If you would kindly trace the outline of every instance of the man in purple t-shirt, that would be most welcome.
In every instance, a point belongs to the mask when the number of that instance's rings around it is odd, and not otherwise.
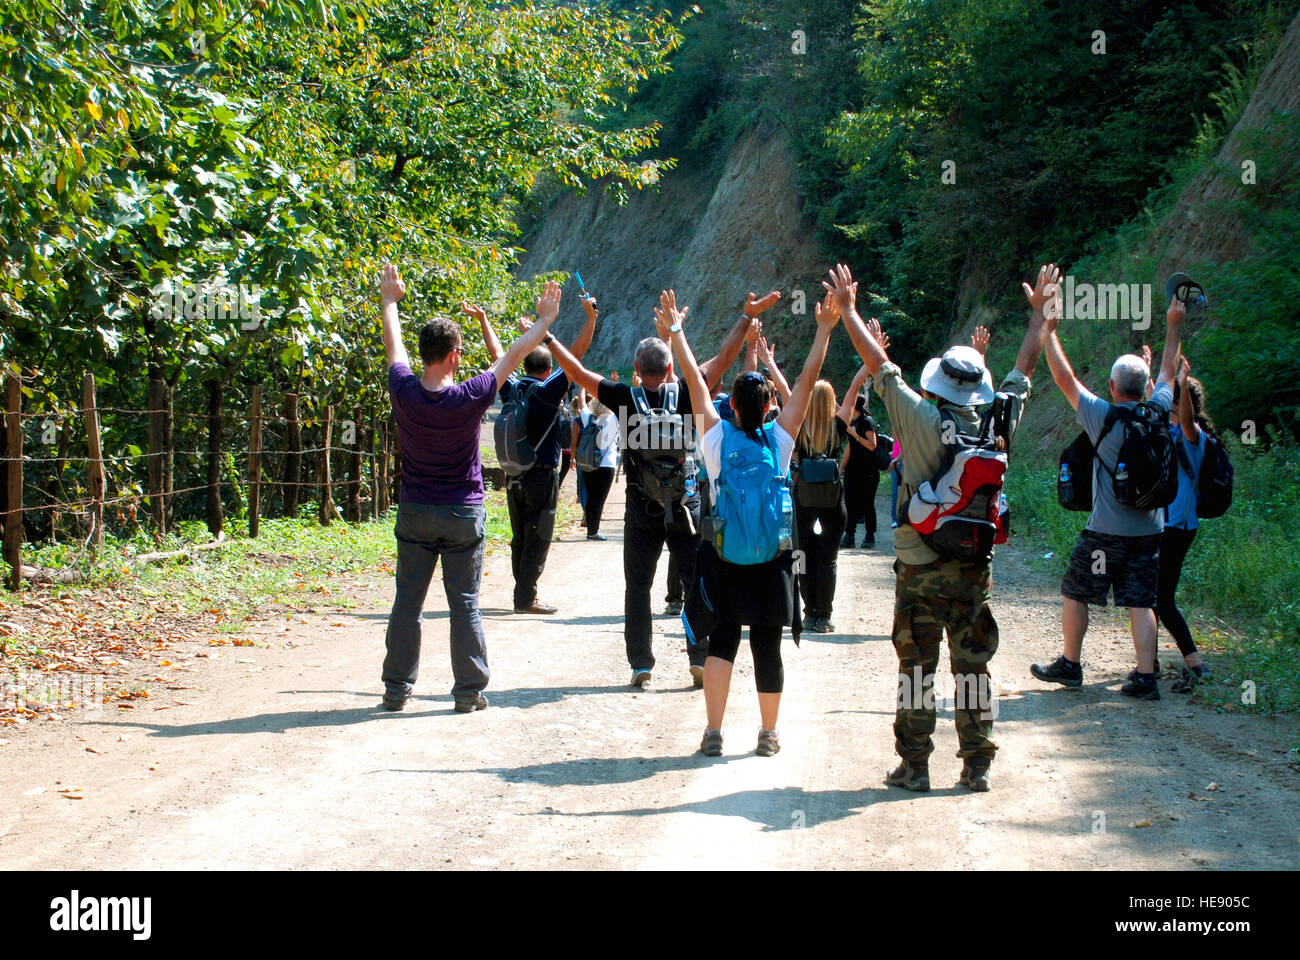
[[[424,376],[416,377],[403,344],[397,304],[406,292],[396,266],[385,265],[381,278],[383,336],[389,369],[389,390],[402,448],[401,492],[395,529],[397,545],[396,593],[386,635],[386,653],[382,673],[385,709],[402,710],[418,676],[424,598],[440,556],[443,562],[443,578],[449,613],[455,711],[466,713],[488,706],[483,692],[490,678],[478,599],[482,567],[486,513],[479,446],[481,418],[522,358],[540,343],[558,312],[560,287],[551,281],[537,302],[537,321],[486,371],[463,382],[455,382],[463,354],[460,328],[452,319],[436,318],[423,325],[418,341]]]

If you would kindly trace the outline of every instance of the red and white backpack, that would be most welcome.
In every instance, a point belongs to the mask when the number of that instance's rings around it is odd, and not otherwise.
[[[943,557],[969,563],[989,563],[995,546],[1008,540],[1009,516],[1003,488],[1008,459],[1006,439],[994,435],[990,428],[995,416],[992,412],[983,419],[977,435],[966,434],[951,410],[941,408],[940,415],[946,449],[944,458],[935,476],[922,484],[906,505],[906,522],[917,530],[924,542]]]

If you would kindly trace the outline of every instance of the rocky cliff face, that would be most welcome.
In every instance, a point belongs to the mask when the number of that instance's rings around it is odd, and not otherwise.
[[[719,171],[668,171],[657,191],[635,193],[622,208],[598,185],[582,196],[566,192],[551,203],[534,234],[523,241],[528,251],[516,271],[522,279],[550,270],[578,271],[601,305],[602,321],[587,361],[594,370],[630,366],[635,342],[654,333],[652,309],[662,289],[675,288],[679,302],[689,304],[691,339],[701,359],[710,355],[738,316],[746,293],[781,289],[785,297],[764,318],[767,331],[777,342],[777,357],[785,365],[786,345],[796,345],[793,356],[800,361],[811,335],[813,299],[830,264],[803,212],[795,186],[795,168],[788,144],[780,128],[768,126],[746,130],[733,144]]]

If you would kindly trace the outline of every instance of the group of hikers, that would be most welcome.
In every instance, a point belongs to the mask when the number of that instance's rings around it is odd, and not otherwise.
[[[1062,584],[1064,653],[1051,664],[1031,667],[1038,679],[1078,687],[1089,604],[1129,606],[1137,664],[1121,692],[1138,699],[1156,700],[1156,616],[1175,637],[1187,665],[1177,687],[1186,690],[1208,671],[1173,600],[1179,574],[1198,522],[1198,495],[1218,442],[1205,411],[1205,394],[1180,351],[1186,300],[1172,297],[1161,364],[1153,382],[1150,357],[1125,354],[1111,368],[1109,402],[1092,394],[1076,379],[1057,337],[1061,272],[1049,263],[1023,288],[1032,311],[1013,368],[995,389],[984,359],[990,336],[986,328],[926,363],[916,392],[888,356],[889,335],[856,310],[857,284],[844,264],[832,269],[814,311],[815,335],[799,376],[787,383],[762,332],[761,317],[782,295],[751,295],[714,355],[700,362],[687,335],[688,308],[665,290],[653,312],[656,331],[635,346],[633,385],[595,374],[581,362],[595,332],[597,303],[584,291],[586,323],[567,347],[550,332],[562,299],[559,284],[549,281],[513,344],[503,349],[482,309],[462,306],[480,325],[492,365],[460,381],[463,348],[459,323],[440,316],[423,325],[418,343],[423,374],[414,373],[402,342],[398,306],[406,289],[395,266],[384,267],[380,287],[391,399],[403,451],[398,511],[396,587],[382,672],[385,708],[402,710],[417,679],[423,602],[439,557],[449,611],[455,711],[483,710],[489,674],[478,594],[484,548],[485,507],[479,439],[482,418],[498,397],[497,453],[507,473],[515,612],[553,614],[536,592],[553,535],[559,489],[570,461],[581,466],[587,537],[598,540],[602,507],[617,471],[627,478],[623,532],[624,636],[632,686],[643,687],[653,679],[651,587],[665,546],[669,554],[669,613],[681,613],[690,675],[705,699],[704,755],[722,755],[724,713],[743,626],[748,627],[761,717],[756,753],[768,757],[779,751],[778,716],[784,677],[781,649],[783,633],[831,632],[838,549],[854,545],[858,518],[866,522],[865,546],[874,546],[876,493],[882,471],[890,474],[896,581],[892,639],[899,661],[894,745],[901,761],[884,782],[910,790],[927,791],[936,715],[933,687],[945,629],[957,695],[954,708],[964,786],[987,791],[994,753],[989,664],[998,647],[998,625],[991,609],[993,547],[1007,538],[1007,502],[1001,486],[1038,360],[1045,349],[1053,378],[1077,413],[1085,459],[1061,463],[1061,504],[1090,511]],[[821,374],[833,328],[842,322],[862,364],[841,400]],[[867,385],[883,403],[894,437],[880,431],[862,389]],[[722,378],[744,350],[742,370],[722,393]]]

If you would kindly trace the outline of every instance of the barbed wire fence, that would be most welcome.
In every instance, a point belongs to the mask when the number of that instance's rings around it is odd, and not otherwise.
[[[11,372],[5,377],[4,444],[0,452],[4,560],[9,590],[19,590],[23,580],[22,551],[27,531],[38,531],[43,540],[75,539],[85,553],[104,548],[106,507],[116,528],[149,527],[160,544],[178,516],[203,516],[214,539],[221,539],[228,509],[247,520],[247,536],[257,538],[260,518],[271,516],[278,496],[280,516],[299,517],[301,506],[315,501],[315,515],[323,526],[340,518],[353,524],[380,518],[395,503],[401,453],[395,427],[387,411],[355,404],[341,419],[332,403],[304,415],[302,395],[287,391],[268,399],[261,384],[253,386],[246,410],[236,412],[223,405],[221,384],[208,382],[208,412],[174,411],[164,382],[149,381],[149,403],[143,408],[97,405],[95,375],[86,373],[79,405],[24,409],[23,377]],[[147,424],[147,450],[122,440],[106,452],[102,416],[108,414],[116,421],[113,432],[122,433],[121,417]],[[270,411],[267,399],[279,401]]]

